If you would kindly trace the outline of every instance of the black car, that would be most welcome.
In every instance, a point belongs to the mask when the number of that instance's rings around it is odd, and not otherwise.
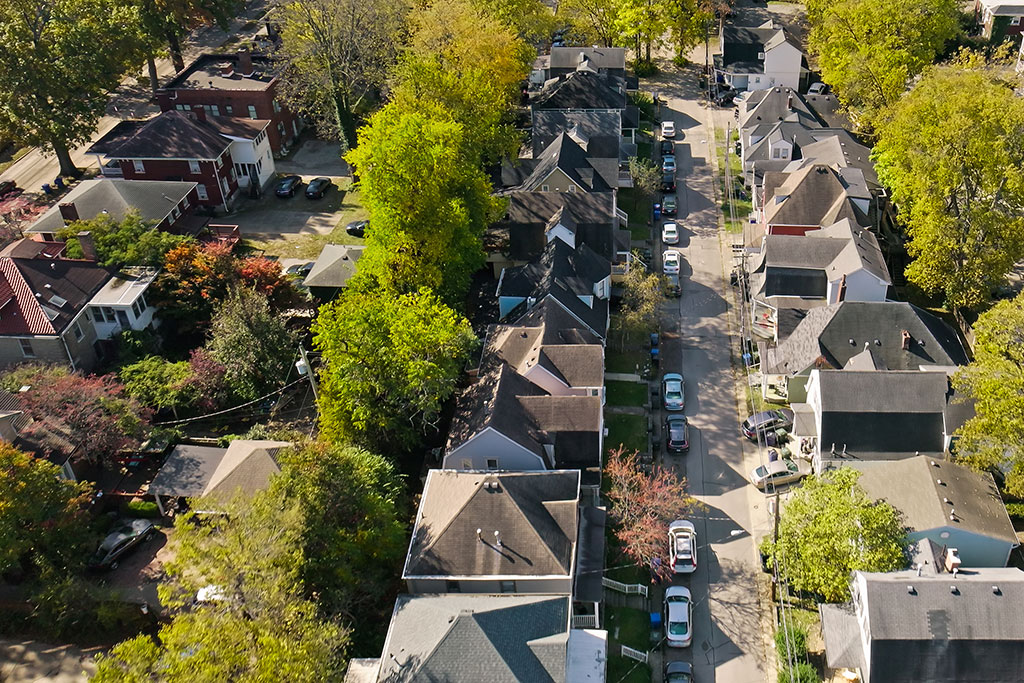
[[[730,90],[722,90],[717,93],[714,98],[714,102],[717,106],[721,106],[723,107],[732,105],[737,92],[734,90],[728,89]]]
[[[692,664],[682,661],[672,661],[666,663],[664,679],[665,683],[692,683]]]
[[[310,262],[295,264],[287,268],[285,272],[287,276],[294,277],[298,279],[303,279],[307,276],[316,263],[311,261]]]
[[[676,189],[676,183],[675,172],[665,173],[662,178],[660,188],[662,192],[674,192]]]
[[[688,428],[688,422],[686,416],[679,414],[672,414],[667,417],[665,425],[665,430],[666,448],[668,452],[679,453],[685,453],[689,451]]]
[[[663,199],[663,204],[662,211],[665,216],[676,216],[677,212],[677,197],[673,194],[666,194]]]
[[[675,154],[674,144],[673,140],[663,139],[660,144],[660,152],[662,156],[671,155]]]
[[[276,196],[284,198],[285,197],[294,197],[296,190],[302,185],[302,180],[300,176],[294,175],[290,175],[279,180],[275,190]]]
[[[369,220],[359,220],[349,223],[346,227],[346,233],[354,237],[363,238],[365,235],[365,231],[369,224]]]
[[[305,195],[308,199],[321,199],[328,190],[333,186],[333,182],[329,178],[323,177],[318,177],[311,181],[306,188]]]

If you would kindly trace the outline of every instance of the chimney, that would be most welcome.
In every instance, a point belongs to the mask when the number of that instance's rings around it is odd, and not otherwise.
[[[253,74],[254,70],[253,61],[249,49],[246,47],[242,47],[237,52],[237,71],[244,76],[249,76]]]
[[[840,283],[837,289],[836,298],[835,303],[839,303],[845,300],[846,291],[847,287],[847,277],[845,273],[841,279]]]
[[[234,74],[234,65],[231,63],[229,63],[221,66],[221,71],[220,75],[225,78],[230,77]]]
[[[72,202],[59,203],[59,209],[65,224],[67,224],[81,220],[76,205]]]
[[[94,241],[90,231],[83,231],[78,233],[76,237],[78,240],[85,259],[94,262],[98,261],[97,253]]]
[[[946,553],[945,558],[945,567],[948,572],[955,574],[958,570],[961,564],[961,561],[957,553],[957,548],[949,548]]]
[[[787,99],[787,108],[789,111],[793,111],[792,100],[793,100],[792,95],[789,95]]]
[[[207,119],[207,115],[206,111],[202,106],[198,105],[193,105],[191,111],[195,120],[205,122]]]
[[[909,350],[912,337],[910,333],[905,329],[901,330],[902,344],[902,349],[905,351]]]

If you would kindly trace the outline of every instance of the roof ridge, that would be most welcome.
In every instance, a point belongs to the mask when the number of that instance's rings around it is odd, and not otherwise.
[[[57,331],[32,292],[31,287],[11,256],[0,257],[0,269],[14,291],[15,297],[24,320],[31,334],[57,334]],[[43,330],[32,329],[39,326],[43,325]]]
[[[508,494],[510,500],[526,521],[533,534],[540,540],[541,544],[547,552],[549,556],[554,562],[556,566],[562,566],[562,561],[557,555],[549,542],[539,532],[536,525],[531,517],[527,514],[516,495],[513,495],[512,489],[507,486],[503,486],[504,491]],[[575,503],[572,499],[564,501],[538,501],[539,507],[547,517],[546,522],[548,522],[560,531],[562,531],[562,527],[547,508],[546,505],[550,503]],[[573,539],[569,539],[570,546],[573,542]],[[572,559],[570,556],[570,570]]]

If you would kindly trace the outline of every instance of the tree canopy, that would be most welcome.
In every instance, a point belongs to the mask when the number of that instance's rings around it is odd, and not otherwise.
[[[975,308],[987,301],[992,290],[1024,255],[1024,101],[1013,95],[1013,84],[1004,81],[974,58],[963,58],[956,63],[934,67],[925,72],[919,83],[893,107],[891,118],[880,125],[874,154],[880,179],[888,186],[911,238],[907,249],[914,258],[906,272],[908,279],[930,293],[943,295],[948,306],[955,308]]]
[[[361,292],[350,288],[337,300],[322,307],[313,328],[315,346],[322,352],[323,365],[320,371],[321,432],[332,441],[351,441],[373,448],[412,444],[438,420],[441,407],[455,390],[455,384],[476,341],[468,322],[427,289],[397,295],[386,290]]]
[[[96,249],[99,264],[109,268],[127,265],[159,267],[163,265],[165,257],[170,250],[192,240],[187,237],[161,231],[144,221],[134,208],[119,222],[107,214],[101,214],[89,220],[76,221],[57,232],[57,236],[66,242],[68,256],[72,258],[83,258],[83,253],[77,235],[84,231],[90,232]]]
[[[854,111],[859,125],[871,127],[885,108],[895,104],[904,93],[910,80],[936,59],[947,43],[959,34],[960,5],[954,0],[810,0],[807,4],[808,19],[811,29],[807,39],[810,52],[817,57],[823,80],[832,86],[843,104]]]
[[[849,599],[849,580],[852,571],[884,572],[897,570],[905,565],[905,531],[898,512],[888,503],[871,500],[857,482],[861,473],[846,467],[806,478],[802,485],[793,492],[782,508],[777,544],[766,543],[771,560],[779,562],[783,579],[796,589],[819,594],[826,602],[842,602]]]
[[[1024,498],[1024,371],[1024,293],[1014,299],[1000,302],[979,317],[973,329],[975,335],[974,360],[952,378],[957,391],[974,400],[975,415],[956,432],[955,450],[958,459],[980,470],[1001,469],[1006,471],[1005,488],[1013,496]]]
[[[616,21],[621,5],[621,0],[562,0],[558,5],[558,16],[569,21],[574,31],[588,44],[598,44],[608,48],[617,45],[620,37]]]

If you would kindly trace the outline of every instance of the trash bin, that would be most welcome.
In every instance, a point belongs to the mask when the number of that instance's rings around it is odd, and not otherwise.
[[[45,183],[40,186],[42,190],[45,194],[49,195],[53,193],[53,189],[49,183]]]
[[[661,216],[661,203],[653,203],[653,215],[654,219],[659,219]]]
[[[58,191],[65,189],[65,184],[62,177],[59,176],[54,179],[54,185]]]

